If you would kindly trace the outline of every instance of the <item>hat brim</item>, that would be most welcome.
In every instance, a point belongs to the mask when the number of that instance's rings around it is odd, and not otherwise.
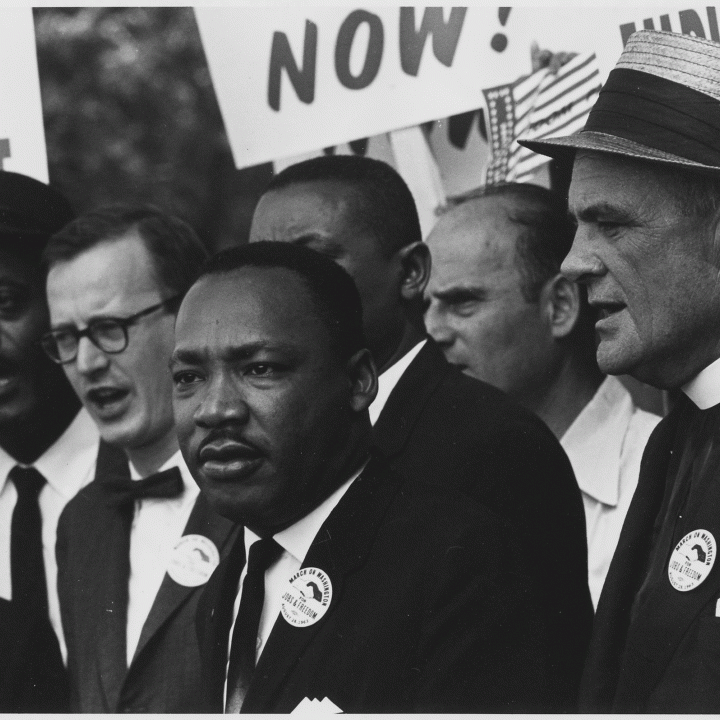
[[[720,167],[700,163],[669,153],[646,146],[624,138],[596,131],[582,131],[573,135],[539,141],[531,140],[518,140],[519,144],[539,154],[548,156],[554,159],[562,161],[572,161],[577,150],[585,150],[601,152],[651,161],[682,167],[692,171],[703,172],[720,173]]]

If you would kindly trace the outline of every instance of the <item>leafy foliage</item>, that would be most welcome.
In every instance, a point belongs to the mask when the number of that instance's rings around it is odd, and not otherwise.
[[[269,165],[235,171],[192,8],[159,7],[127,8],[85,7],[81,8],[38,8],[34,10],[38,59],[51,182],[68,197],[79,213],[113,201],[151,202],[188,220],[212,249],[244,241],[257,197],[272,173]]]

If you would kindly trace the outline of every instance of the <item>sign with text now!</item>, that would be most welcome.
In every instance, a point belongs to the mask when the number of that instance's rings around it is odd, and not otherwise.
[[[719,36],[715,7],[678,8],[588,7],[386,7],[370,5],[364,8],[291,6],[196,8],[196,17],[237,167],[298,155],[442,118],[476,111],[485,106],[484,90],[510,84],[531,73],[531,47],[535,42],[543,49],[593,56],[598,69],[596,85],[602,83],[618,58],[631,31],[647,27],[690,33],[713,39]]]

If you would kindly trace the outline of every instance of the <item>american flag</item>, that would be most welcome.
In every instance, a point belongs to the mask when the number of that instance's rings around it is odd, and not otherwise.
[[[511,84],[484,90],[488,111],[490,141],[493,157],[486,171],[486,184],[491,185],[506,182],[527,182],[549,158],[537,154],[519,145],[516,139],[538,139],[555,135],[566,135],[581,130],[601,88],[600,75],[596,57],[593,53],[577,55],[555,73],[546,68],[538,71]]]

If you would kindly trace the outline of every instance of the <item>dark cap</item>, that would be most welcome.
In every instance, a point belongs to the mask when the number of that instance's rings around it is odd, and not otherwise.
[[[0,238],[4,241],[8,239],[15,239],[23,244],[28,243],[23,249],[40,249],[47,239],[76,217],[69,202],[59,193],[48,185],[25,175],[8,171],[0,171]]]
[[[534,151],[554,158],[571,160],[577,150],[588,150],[658,162],[702,173],[720,173],[720,44],[700,38],[667,32],[644,30],[632,34],[617,64],[608,77],[582,131],[566,137],[519,140],[520,144]]]

